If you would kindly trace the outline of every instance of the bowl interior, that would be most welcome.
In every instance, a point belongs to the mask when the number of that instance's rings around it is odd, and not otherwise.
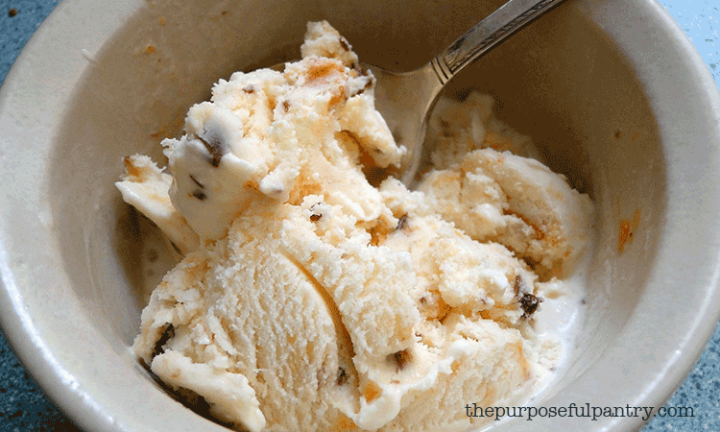
[[[459,0],[447,9],[432,1],[414,2],[412,9],[403,4],[373,0],[361,2],[309,1],[304,2],[199,0],[181,3],[158,0],[143,5],[97,54],[88,59],[92,65],[77,84],[54,144],[49,182],[52,210],[57,226],[66,227],[56,233],[65,268],[82,311],[117,355],[116,373],[134,377],[146,393],[165,397],[128,351],[139,329],[140,313],[147,300],[147,293],[170,262],[144,268],[145,254],[164,254],[152,228],[124,203],[113,184],[122,171],[122,157],[136,153],[148,154],[161,161],[160,140],[180,134],[185,113],[192,104],[207,99],[213,83],[237,70],[247,70],[299,57],[299,46],[308,20],[326,19],[347,38],[363,61],[396,70],[409,70],[428,61],[432,55],[501,4],[502,0]],[[531,136],[553,170],[565,174],[577,189],[590,193],[596,205],[595,244],[587,281],[586,319],[570,368],[554,389],[555,393],[573,385],[574,381],[592,366],[630,318],[645,290],[658,248],[658,237],[651,234],[661,231],[666,209],[666,164],[656,121],[646,94],[620,50],[582,8],[571,2],[554,10],[463,72],[447,89],[458,95],[473,87],[495,95],[497,116],[518,130]]]

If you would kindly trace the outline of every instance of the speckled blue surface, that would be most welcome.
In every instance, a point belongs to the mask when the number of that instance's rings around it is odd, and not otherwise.
[[[0,432],[26,432],[75,431],[79,430],[41,391],[16,358],[0,330]],[[704,353],[690,374],[668,403],[668,407],[693,407],[695,416],[691,418],[667,418],[654,417],[642,432],[679,431],[720,431],[720,326],[718,326]],[[704,59],[717,83],[720,84],[720,11],[720,0],[660,0],[686,33]],[[59,0],[0,0],[0,82],[2,82],[22,48],[38,26],[56,6]]]

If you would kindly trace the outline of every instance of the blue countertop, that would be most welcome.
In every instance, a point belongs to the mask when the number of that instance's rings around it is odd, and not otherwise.
[[[58,431],[67,432],[79,430],[42,392],[17,359],[0,330],[0,432],[43,432]],[[718,326],[706,349],[690,374],[669,401],[666,407],[693,407],[694,417],[654,417],[642,432],[679,431],[720,431],[720,326]],[[680,25],[702,56],[716,81],[720,86],[720,38],[718,34],[720,14],[720,3],[716,0],[659,0]],[[0,0],[0,82],[4,81],[6,75],[22,48],[39,25],[57,5],[60,0]]]

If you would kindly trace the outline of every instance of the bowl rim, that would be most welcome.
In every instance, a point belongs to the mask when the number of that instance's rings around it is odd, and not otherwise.
[[[596,362],[617,363],[624,350],[634,349],[650,323],[657,323],[659,330],[673,330],[667,344],[674,347],[640,365],[632,365],[629,374],[609,378],[611,384],[625,384],[617,392],[638,405],[661,407],[689,373],[716,327],[720,314],[720,221],[709,217],[720,212],[720,150],[720,94],[703,60],[667,11],[655,0],[628,3],[624,0],[576,1],[594,19],[621,23],[604,29],[619,41],[619,50],[638,52],[644,42],[620,34],[633,30],[623,27],[623,16],[629,11],[652,25],[649,33],[665,45],[658,58],[667,62],[664,71],[650,65],[630,61],[646,88],[653,109],[663,118],[672,118],[662,103],[682,95],[693,103],[678,101],[691,116],[694,124],[660,124],[661,136],[679,139],[694,128],[707,137],[703,154],[683,155],[684,146],[663,145],[668,163],[669,208],[656,261],[670,263],[684,253],[687,257],[700,256],[703,260],[694,260],[693,275],[686,269],[674,273],[669,269],[653,270],[648,283],[664,287],[667,294],[673,284],[679,286],[686,280],[696,281],[695,306],[684,322],[670,326],[657,317],[632,315],[617,339]],[[10,70],[0,91],[0,157],[9,159],[20,152],[19,146],[42,156],[37,163],[28,163],[24,172],[14,168],[0,171],[0,181],[9,187],[0,191],[0,208],[18,204],[22,198],[30,202],[20,208],[28,221],[21,227],[39,229],[38,235],[30,235],[30,243],[53,237],[52,214],[47,202],[45,178],[33,179],[32,175],[43,174],[51,160],[47,157],[76,84],[92,64],[92,53],[99,51],[107,38],[123,26],[124,20],[144,6],[144,0],[121,2],[86,0],[63,0],[33,35]],[[44,340],[53,333],[29,313],[25,303],[26,296],[33,293],[38,271],[58,261],[49,254],[53,248],[38,253],[34,262],[26,262],[22,247],[28,239],[28,233],[17,229],[18,214],[3,211],[0,221],[0,321],[9,342],[22,362],[53,401],[86,431],[141,431],[142,424],[133,422],[130,416],[118,417],[112,405],[99,398],[86,375],[58,357]],[[544,402],[545,406],[564,404],[591,391],[598,382],[607,382],[601,371],[594,366],[581,376],[576,393],[555,396]],[[635,430],[645,425],[639,418],[624,417],[582,424],[585,430]],[[690,185],[705,197],[703,214],[689,214],[693,201],[686,196]],[[512,430],[536,430],[551,423],[542,420],[513,425]],[[658,302],[644,293],[636,308],[648,307]],[[689,166],[707,167],[700,179],[687,172]],[[659,83],[672,83],[673,73],[688,77],[668,89]],[[37,88],[46,89],[42,100],[34,99],[28,104],[26,95],[36,95]],[[25,130],[33,130],[32,137],[20,136]],[[641,367],[659,372],[642,374]],[[682,237],[686,244],[677,250]],[[635,379],[625,379],[637,372]]]

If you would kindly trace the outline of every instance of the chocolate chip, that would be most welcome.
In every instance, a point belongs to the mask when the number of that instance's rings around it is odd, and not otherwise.
[[[201,201],[205,201],[203,200],[207,199],[207,195],[202,191],[198,189],[199,190],[195,190],[192,194],[193,197]]]
[[[189,175],[190,178],[196,185],[202,189],[204,189],[204,185],[197,180],[193,175]]]
[[[16,8],[12,8],[8,10],[8,15],[9,17],[13,17],[17,15],[18,11]]]
[[[403,230],[407,228],[408,226],[408,214],[406,213],[399,218],[396,228],[396,230]]]
[[[514,292],[516,296],[519,296],[521,292],[525,292],[529,291],[529,289],[520,275],[517,275],[514,282]]]
[[[286,99],[282,104],[285,112],[288,112],[289,110],[290,105],[288,101]]]
[[[312,205],[309,210],[312,214],[310,216],[310,220],[314,222],[318,221],[322,218],[322,214],[320,213],[315,213],[315,208],[322,203],[317,203]]]
[[[369,79],[364,86],[364,87],[355,92],[351,97],[352,97],[363,94],[367,89],[371,88],[373,84],[373,80]]]
[[[245,87],[244,86],[243,91],[246,93],[250,94],[254,93],[255,89],[252,85],[249,85]]]
[[[212,131],[209,132],[204,132],[203,135],[198,137],[199,139],[204,145],[206,147],[212,158],[210,163],[213,167],[217,168],[223,155],[227,153],[227,149],[219,134]]]
[[[522,316],[525,318],[529,318],[538,308],[539,304],[542,300],[532,294],[524,293],[520,300],[520,304],[524,312]]]
[[[522,259],[525,263],[530,269],[534,270],[538,267],[539,263],[538,261],[534,260],[530,257],[526,256],[523,256]]]
[[[364,87],[358,90],[349,97],[354,97],[363,94],[368,87],[369,89],[369,85],[367,85],[372,83],[369,80]]]
[[[340,37],[339,40],[339,42],[343,49],[347,51],[350,51],[350,48],[347,41],[344,37]]]
[[[399,369],[403,369],[411,360],[411,355],[409,351],[405,349],[392,354],[392,359],[397,365]]]
[[[338,374],[336,380],[336,384],[339,386],[343,385],[347,380],[347,374],[345,370],[341,367],[338,370]]]
[[[168,323],[163,330],[161,336],[157,341],[153,349],[152,358],[165,352],[165,346],[175,335],[174,326],[170,323]]]

